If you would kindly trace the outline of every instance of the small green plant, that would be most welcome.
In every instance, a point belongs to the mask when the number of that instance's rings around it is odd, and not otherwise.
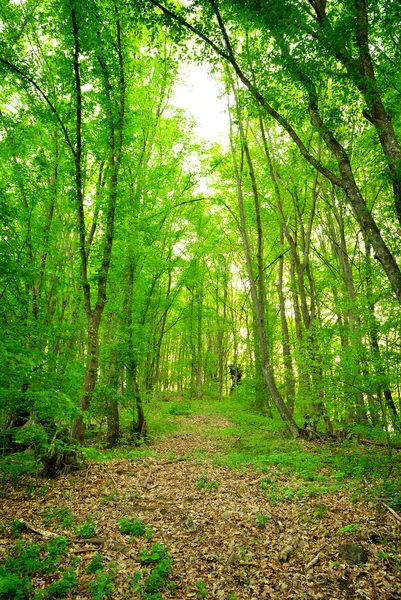
[[[145,580],[143,586],[144,592],[148,594],[152,594],[159,591],[165,585],[167,577],[171,571],[171,560],[169,556],[165,556],[165,558],[156,564],[154,568],[151,571],[149,575]]]
[[[10,528],[11,536],[15,539],[19,538],[21,534],[21,532],[25,530],[26,528],[25,523],[17,519],[14,519],[10,524]]]
[[[29,597],[35,600],[55,598],[60,598],[77,587],[77,579],[75,573],[75,567],[79,558],[76,558],[68,569],[61,573],[61,577],[45,589],[35,592],[31,582],[31,578],[53,575],[60,572],[57,567],[61,559],[66,553],[67,539],[61,536],[43,544],[35,544],[21,540],[17,540],[14,547],[5,558],[3,563],[0,567],[0,598],[6,600],[24,600]]]
[[[61,578],[57,581],[53,582],[47,589],[41,590],[34,595],[34,600],[44,599],[42,600],[61,598],[66,595],[71,591],[75,590],[78,586],[78,582],[77,577],[75,571],[75,564],[62,573]]]
[[[93,558],[91,562],[86,569],[87,574],[88,573],[95,573],[104,569],[103,560],[104,560],[102,555],[98,553],[96,553]]]
[[[118,491],[117,490],[113,490],[110,495],[105,495],[100,501],[101,504],[106,504],[110,502],[115,500],[118,495]]]
[[[257,514],[256,517],[256,523],[260,530],[261,529],[266,529],[267,523],[269,521],[270,517],[269,515],[263,514]]]
[[[202,580],[198,580],[196,583],[197,592],[198,598],[205,598],[207,595],[207,589],[205,585]]]
[[[227,596],[228,600],[238,600],[237,596],[233,595],[235,594],[228,593]]]
[[[313,515],[315,519],[322,519],[325,513],[326,509],[327,508],[323,505],[316,505],[315,508]]]
[[[75,519],[75,518],[69,511],[68,507],[61,507],[59,508],[47,508],[42,511],[41,515],[43,522],[46,527],[53,526],[59,526],[63,528],[67,528],[71,526]]]
[[[96,525],[95,521],[91,520],[89,520],[81,523],[75,527],[75,532],[77,536],[81,538],[88,539],[94,536],[96,532]]]
[[[35,483],[34,482],[30,482],[27,487],[25,491],[25,496],[26,494],[27,499],[33,499],[43,497],[46,495],[47,491],[47,487],[43,486],[39,486]]]
[[[162,544],[156,543],[151,547],[149,552],[146,548],[140,552],[138,557],[138,561],[143,564],[148,565],[159,562],[165,558],[168,554],[167,547]]]
[[[120,532],[124,535],[131,535],[137,537],[145,535],[151,528],[143,524],[141,520],[136,518],[132,519],[127,517],[122,517],[119,521],[119,528]]]
[[[349,524],[341,528],[340,528],[336,531],[339,533],[350,533],[354,532],[359,529],[359,524]]]
[[[110,563],[108,571],[104,571],[98,572],[95,580],[89,583],[87,588],[92,600],[102,600],[108,597],[112,594],[114,589],[114,585],[113,581],[117,573],[117,569],[113,563]]]
[[[171,559],[165,546],[161,544],[154,544],[149,550],[145,549],[140,552],[137,560],[146,567],[148,575],[144,578],[141,571],[137,571],[133,578],[133,588],[135,593],[140,593],[143,600],[158,600],[162,598],[159,592],[166,584],[168,576],[171,571]],[[141,578],[143,580],[141,585]]]
[[[197,485],[198,489],[202,489],[209,490],[216,489],[219,487],[220,483],[216,481],[210,480],[203,476],[198,479],[196,486]]]
[[[236,572],[234,576],[244,585],[246,586],[250,584],[250,581],[246,574],[242,572]]]

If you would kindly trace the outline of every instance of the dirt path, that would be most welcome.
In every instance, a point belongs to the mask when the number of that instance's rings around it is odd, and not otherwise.
[[[400,524],[386,511],[378,511],[373,504],[354,502],[339,492],[311,498],[299,498],[272,506],[267,502],[265,490],[256,481],[261,473],[233,471],[213,464],[213,458],[218,450],[220,440],[208,440],[194,434],[171,436],[154,447],[155,455],[141,460],[115,460],[101,465],[92,463],[86,472],[60,479],[50,484],[44,498],[26,499],[19,489],[8,489],[8,497],[0,500],[1,521],[6,525],[14,519],[23,518],[32,525],[62,533],[50,523],[44,528],[43,515],[53,507],[67,507],[78,523],[94,519],[98,528],[96,535],[108,540],[103,546],[72,542],[69,554],[82,557],[78,566],[80,589],[67,597],[83,600],[88,598],[84,585],[90,576],[84,571],[97,550],[118,567],[112,599],[140,598],[132,594],[132,576],[141,566],[137,561],[139,551],[156,543],[166,544],[173,562],[170,589],[163,588],[162,597],[169,599],[216,598],[223,600],[272,598],[277,599],[362,599],[393,600],[401,597],[401,578],[394,566],[394,557],[388,555],[388,540],[400,535]],[[154,530],[153,540],[121,535],[117,523],[122,517],[137,518]],[[364,566],[344,562],[339,555],[340,545],[349,542],[360,544],[368,551],[368,560]],[[286,477],[273,468],[266,487],[272,479],[281,486],[291,484]],[[4,553],[11,542],[5,534],[0,542],[0,551]],[[306,566],[318,555],[317,563],[307,570]],[[29,531],[25,536],[34,541],[38,536]],[[63,529],[66,536],[72,536],[72,527]],[[215,421],[218,428],[223,422]]]

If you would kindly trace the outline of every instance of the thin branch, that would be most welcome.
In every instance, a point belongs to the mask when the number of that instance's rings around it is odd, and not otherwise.
[[[65,137],[67,143],[74,157],[76,156],[76,151],[70,139],[68,132],[59,115],[56,108],[45,93],[40,87],[32,78],[6,59],[0,57],[0,61],[5,65],[11,69],[32,85],[39,93],[46,102],[52,111],[55,115],[61,127]]]

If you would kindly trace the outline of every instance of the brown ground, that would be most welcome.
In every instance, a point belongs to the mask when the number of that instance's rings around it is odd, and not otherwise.
[[[140,597],[132,593],[131,578],[141,566],[136,559],[140,550],[155,543],[165,543],[174,562],[170,579],[178,587],[162,590],[165,599],[213,598],[226,599],[366,599],[389,600],[401,598],[401,575],[396,566],[397,557],[390,549],[391,545],[399,547],[401,524],[385,509],[371,503],[353,502],[343,493],[337,492],[313,498],[297,498],[271,507],[259,483],[253,483],[262,474],[254,472],[244,473],[213,465],[213,455],[219,450],[220,439],[209,440],[194,434],[172,436],[154,446],[156,456],[137,461],[117,460],[102,465],[91,463],[87,471],[58,479],[47,486],[46,496],[28,500],[24,487],[7,489],[8,497],[0,500],[0,521],[6,526],[0,540],[0,559],[13,544],[7,525],[14,519],[25,519],[30,526],[74,537],[73,528],[62,531],[54,526],[44,526],[42,513],[45,508],[66,506],[79,522],[94,518],[99,529],[96,535],[108,541],[101,545],[72,542],[69,547],[71,556],[81,556],[78,566],[80,589],[66,597],[84,600],[88,597],[84,586],[95,577],[84,572],[95,553],[100,552],[118,568],[112,600]],[[118,520],[124,516],[139,518],[155,531],[152,542],[140,537],[130,538],[119,533]],[[339,547],[346,542],[356,542],[368,551],[368,562],[361,566],[345,562],[339,556]],[[272,476],[284,486],[289,484],[288,477],[272,468]],[[39,534],[29,531],[22,536],[35,542],[44,540]],[[354,531],[337,532],[350,524],[358,524]],[[263,518],[257,515],[265,515],[265,529],[257,525]],[[306,566],[318,555],[317,563],[307,570]],[[205,458],[195,458],[197,450],[203,450]],[[107,499],[115,490],[114,499]],[[218,482],[216,489],[210,482]]]

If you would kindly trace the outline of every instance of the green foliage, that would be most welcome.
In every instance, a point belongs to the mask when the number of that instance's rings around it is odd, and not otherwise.
[[[359,524],[357,524],[351,523],[337,530],[338,533],[352,533],[358,530],[359,528]]]
[[[10,524],[10,530],[11,536],[15,539],[19,538],[22,531],[26,529],[25,523],[24,522],[17,519],[14,519]]]
[[[166,546],[162,544],[156,543],[149,549],[151,550],[144,549],[139,553],[138,557],[138,561],[143,564],[148,565],[162,561],[168,558],[168,550]]]
[[[270,519],[271,518],[270,515],[262,514],[257,514],[256,517],[256,523],[259,528],[263,530],[266,529],[267,523]]]
[[[202,580],[198,580],[196,583],[197,592],[198,598],[205,598],[207,595],[207,590],[206,586],[203,582]]]
[[[117,490],[113,490],[111,493],[111,494],[104,496],[100,501],[101,504],[106,504],[115,500],[118,495],[118,491]]]
[[[141,596],[144,600],[158,600],[162,597],[160,593],[161,588],[166,587],[167,579],[171,571],[171,559],[168,553],[166,546],[156,543],[149,550],[143,549],[138,556],[138,561],[147,567],[146,575],[139,571],[135,573],[133,581],[135,591],[139,592]]]
[[[108,597],[110,597],[114,589],[114,585],[113,581],[116,575],[117,571],[115,565],[111,562],[107,571],[103,572],[98,571],[95,580],[90,582],[87,587],[88,592],[93,600],[102,600]]]
[[[34,597],[34,600],[60,598],[75,590],[78,586],[77,576],[75,572],[75,564],[63,572],[60,579],[50,584],[48,588],[45,590],[37,592]]]
[[[28,454],[21,452],[13,453],[12,459],[5,457],[0,458],[0,469],[2,486],[8,482],[14,486],[18,486],[22,476],[28,473],[37,475],[38,465],[33,455]]]
[[[103,556],[99,553],[95,553],[95,554],[91,562],[86,569],[87,574],[88,573],[95,573],[104,569],[104,560]]]
[[[209,480],[207,477],[203,476],[198,479],[196,486],[200,489],[204,489],[209,491],[215,489],[216,489],[220,486],[219,482],[213,480]]]
[[[74,528],[75,532],[78,537],[85,538],[89,538],[93,537],[96,533],[96,524],[94,520],[87,520],[89,521],[84,521],[82,522]]]
[[[0,565],[0,600],[24,600],[31,595],[33,589],[30,583],[29,579],[20,577],[20,575],[8,572]]]
[[[168,576],[171,571],[171,561],[170,557],[166,556],[164,558],[157,562],[151,570],[150,574],[144,579],[143,587],[145,594],[153,594],[159,591],[166,584],[166,580]],[[143,596],[146,598],[146,595]]]
[[[184,404],[176,405],[178,404],[171,406],[168,411],[168,414],[175,416],[189,416],[191,413],[191,407],[188,405]]]
[[[76,518],[69,511],[68,507],[64,507],[54,508],[50,507],[45,509],[41,512],[41,516],[44,524],[47,527],[51,526],[55,527],[59,526],[63,528],[67,528],[71,526]]]
[[[45,453],[47,442],[47,436],[45,431],[43,427],[37,424],[33,424],[26,427],[22,427],[16,430],[14,437],[14,442],[23,446],[27,446],[33,450],[36,457]]]
[[[61,572],[61,577],[46,588],[35,593],[31,581],[32,577],[55,575],[58,571],[58,565],[62,557],[66,555],[67,540],[63,536],[51,540],[44,544],[35,544],[21,540],[17,541],[12,551],[6,556],[4,561],[0,566],[0,599],[8,600],[31,597],[35,600],[53,598],[61,598],[78,586],[75,571],[76,560],[67,570]]]
[[[122,517],[119,521],[119,529],[122,534],[127,535],[131,535],[137,537],[145,535],[147,533],[151,535],[151,528],[143,524],[141,520],[136,518],[132,519],[127,517]]]

